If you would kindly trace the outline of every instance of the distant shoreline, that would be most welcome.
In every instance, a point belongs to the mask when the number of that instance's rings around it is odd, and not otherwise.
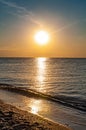
[[[10,56],[6,57],[2,57],[2,55],[0,58],[14,58],[12,59],[18,58],[22,58],[20,59],[25,58],[25,59],[32,58],[50,58],[53,59],[51,58],[56,59],[86,59],[86,57],[47,57],[43,56],[37,57],[8,57]]]

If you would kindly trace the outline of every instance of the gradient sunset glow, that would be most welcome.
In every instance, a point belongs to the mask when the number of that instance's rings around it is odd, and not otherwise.
[[[84,0],[66,0],[66,3],[65,0],[44,0],[40,2],[39,0],[20,1],[16,0],[0,0],[0,52],[0,57],[86,57],[86,1]]]

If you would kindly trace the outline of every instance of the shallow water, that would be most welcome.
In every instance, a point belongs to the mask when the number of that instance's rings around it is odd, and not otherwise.
[[[44,118],[46,118],[55,122],[56,122],[66,125],[70,127],[74,130],[85,130],[86,128],[86,118],[85,113],[81,113],[80,111],[75,111],[75,110],[70,108],[70,109],[57,103],[46,100],[41,99],[37,99],[30,97],[24,96],[20,94],[13,92],[6,91],[4,90],[0,90],[0,99],[4,101],[6,103],[10,104],[19,108],[20,109],[30,112],[34,114],[36,114],[43,117]]]

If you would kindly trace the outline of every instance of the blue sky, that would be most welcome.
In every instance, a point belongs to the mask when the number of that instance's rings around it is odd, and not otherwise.
[[[73,57],[82,56],[80,57],[86,56],[86,49],[85,51],[86,43],[86,0],[0,0],[0,44],[1,56],[10,55],[13,48],[13,51],[19,48],[23,50],[24,46],[27,48],[27,43],[25,35],[25,33],[28,33],[28,39],[30,38],[30,32],[36,29],[47,29],[50,33],[54,35],[55,42],[52,46],[53,50],[49,50],[53,52],[48,56],[75,56]],[[58,51],[58,46],[60,50],[61,48],[61,52],[66,50],[70,51],[72,47],[72,49],[78,54],[75,53],[72,55],[72,52],[67,54],[67,53],[61,55],[60,53],[54,53],[54,51],[57,48]],[[31,46],[31,42],[30,44],[28,40],[28,47],[33,50]],[[34,56],[31,51],[31,55],[29,52],[26,56]],[[81,51],[80,53],[80,49],[82,49]],[[41,52],[40,55],[41,57]],[[19,56],[21,55],[20,53]]]

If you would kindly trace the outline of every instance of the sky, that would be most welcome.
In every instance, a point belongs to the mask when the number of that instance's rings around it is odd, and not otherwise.
[[[86,0],[0,0],[0,57],[51,57],[85,57],[86,59]],[[49,41],[46,45],[42,46],[38,45],[34,40],[34,36],[36,32],[41,31],[39,30],[44,30],[48,32],[50,36],[50,40]]]

